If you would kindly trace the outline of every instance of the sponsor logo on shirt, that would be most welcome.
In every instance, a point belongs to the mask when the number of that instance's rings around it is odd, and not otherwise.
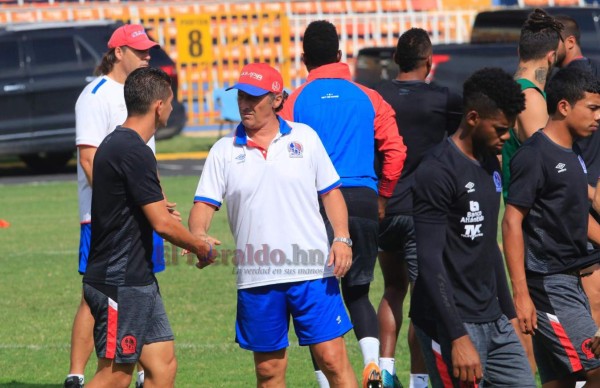
[[[467,215],[461,218],[461,223],[465,223],[465,230],[461,237],[466,238],[473,240],[478,237],[482,237],[483,233],[481,232],[482,222],[484,221],[484,217],[479,205],[478,201],[469,201],[469,210],[467,213]]]
[[[332,93],[326,93],[325,95],[321,96],[321,99],[335,99],[339,98],[339,95],[335,95]]]
[[[567,171],[566,166],[566,164],[562,163],[558,163],[555,168],[557,169],[558,173],[561,173]]]
[[[580,163],[585,174],[587,174],[587,169],[584,161],[582,157],[580,156],[582,155],[578,155],[578,159]]]
[[[289,155],[290,158],[302,158],[303,156],[303,148],[302,144],[296,141],[292,141],[294,142],[289,143],[288,147]]]
[[[467,187],[467,192],[470,193],[475,192],[475,184],[472,182],[468,182],[465,186],[466,189]]]
[[[496,190],[496,192],[502,192],[502,181],[500,173],[498,171],[494,171],[493,174],[493,178]]]
[[[338,325],[341,324],[341,316],[338,315],[336,319],[336,321]]]
[[[239,163],[238,164],[245,162],[245,158],[246,156],[245,154],[241,154],[236,157],[235,156],[235,160]]]

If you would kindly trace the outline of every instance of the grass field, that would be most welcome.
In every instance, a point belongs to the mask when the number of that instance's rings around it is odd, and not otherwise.
[[[76,182],[17,185],[0,185],[0,218],[10,222],[11,226],[0,231],[0,387],[59,387],[68,371],[71,323],[81,295],[81,277],[76,272],[79,232]],[[254,373],[251,353],[240,349],[234,342],[235,296],[235,279],[232,266],[216,265],[200,270],[186,263],[184,258],[180,258],[178,264],[170,264],[164,273],[158,275],[163,297],[176,338],[175,344],[179,365],[176,386],[181,387],[249,387],[254,385]],[[290,338],[288,377],[288,387],[316,387],[308,350],[299,347],[293,333]],[[186,221],[197,183],[197,177],[167,177],[162,180],[164,189],[171,201],[176,201]],[[401,381],[407,387],[409,362],[406,341],[406,327],[404,325],[397,351],[397,367]],[[214,220],[211,234],[222,239],[225,248],[233,248],[233,243],[226,221],[225,211],[219,211]],[[356,339],[352,333],[346,337],[351,358],[355,371],[360,374],[362,362]],[[381,275],[377,273],[370,296],[376,307],[382,292]],[[86,371],[87,380],[93,376],[96,362],[93,356]],[[182,144],[171,147],[177,152],[187,143],[182,139]],[[159,152],[169,152],[161,150],[161,141],[158,146]]]

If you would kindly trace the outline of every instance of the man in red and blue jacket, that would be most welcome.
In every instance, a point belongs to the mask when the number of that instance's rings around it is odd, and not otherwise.
[[[378,251],[377,240],[379,219],[383,218],[387,201],[392,194],[406,158],[406,148],[399,134],[393,108],[376,92],[352,81],[348,65],[340,62],[339,40],[335,26],[327,21],[316,21],[309,24],[303,38],[303,60],[309,72],[307,81],[291,94],[280,115],[285,119],[307,124],[317,132],[342,180],[341,190],[348,206],[350,231],[353,247],[353,265],[341,282],[344,300],[349,311],[364,359],[363,386],[375,381],[380,381],[378,328],[376,312],[369,300],[368,295]],[[381,162],[381,175],[379,179],[375,169],[376,153]],[[335,237],[326,220],[330,241]],[[317,377],[320,381],[322,377],[317,370]]]

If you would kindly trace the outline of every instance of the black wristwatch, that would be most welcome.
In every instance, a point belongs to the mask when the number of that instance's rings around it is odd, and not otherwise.
[[[353,245],[352,240],[348,237],[335,237],[333,240],[333,242],[340,242],[345,243],[348,247],[352,247]]]

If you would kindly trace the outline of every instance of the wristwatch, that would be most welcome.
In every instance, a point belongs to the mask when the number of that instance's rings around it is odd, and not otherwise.
[[[333,240],[333,242],[340,242],[345,243],[348,247],[352,247],[353,245],[352,240],[348,237],[335,237]]]

